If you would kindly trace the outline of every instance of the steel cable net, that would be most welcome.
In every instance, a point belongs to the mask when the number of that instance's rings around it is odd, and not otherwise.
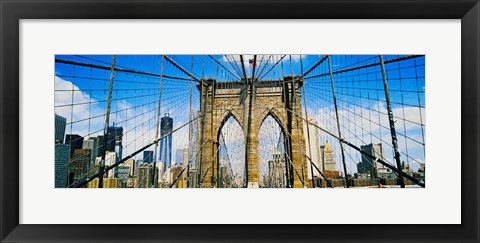
[[[225,188],[231,187],[235,188],[242,187],[245,185],[245,143],[242,129],[237,121],[231,116],[224,124],[221,130],[220,136],[219,157],[219,175],[221,183],[218,187]]]
[[[286,177],[285,173],[287,160],[289,160],[288,156],[285,156],[285,137],[278,123],[270,114],[263,122],[259,130],[258,138],[259,158],[259,171],[260,181],[259,183],[261,187],[282,188],[287,187],[286,182]]]
[[[385,75],[383,75],[380,56],[333,55],[318,57],[305,76],[304,92],[307,97],[304,106],[312,123],[311,127],[316,130],[315,125],[332,133],[330,134],[321,131],[317,139],[322,146],[320,164],[324,170],[336,172],[329,173],[331,178],[339,178],[333,182],[345,185],[345,181],[341,179],[347,172],[347,177],[357,179],[347,183],[355,183],[367,186],[374,186],[378,184],[397,184],[398,174],[389,168],[372,158],[349,146],[343,145],[344,156],[342,156],[339,137],[357,146],[363,151],[384,161],[392,166],[397,167],[393,142],[392,127],[390,123],[387,98],[388,95],[395,137],[399,154],[399,160],[402,171],[424,182],[425,160],[425,57],[419,55],[383,56]],[[325,147],[328,142],[331,153],[325,155]],[[405,178],[405,185],[415,184]]]
[[[57,132],[56,142],[56,170],[55,187],[75,187],[99,173],[99,168],[103,165],[106,170],[103,176],[104,187],[168,187],[174,177],[187,165],[195,170],[199,125],[198,121],[200,106],[200,92],[197,85],[201,77],[214,77],[222,75],[226,81],[228,77],[216,69],[217,64],[210,59],[200,56],[126,55],[106,56],[80,55],[57,56],[55,64],[55,101],[56,129],[64,130]],[[80,187],[97,187],[99,183],[98,178]],[[106,126],[107,113],[109,122]],[[206,68],[207,64],[214,69]]]
[[[289,82],[299,82],[297,100],[302,110],[296,110],[287,105],[289,97],[283,97],[281,103],[263,97],[263,102],[276,104],[272,107],[261,103],[255,105],[256,110],[265,111],[266,116],[257,126],[258,177],[259,187],[293,187],[293,176],[299,177],[303,187],[331,187],[393,185],[398,184],[398,160],[405,176],[412,176],[417,183],[404,179],[407,185],[424,183],[425,161],[425,70],[424,55],[383,56],[383,73],[380,56],[314,55],[68,55],[56,55],[55,61],[55,187],[125,187],[130,188],[175,187],[245,187],[248,183],[246,154],[249,135],[247,108],[241,118],[241,105],[247,105],[251,96],[254,103],[257,92],[274,93],[288,89]],[[284,108],[298,128],[292,133],[273,113]],[[295,161],[287,148],[300,152],[301,168],[293,165]],[[214,102],[212,92],[235,97]],[[216,128],[213,117],[225,117],[224,121]],[[391,120],[395,131],[393,137]]]

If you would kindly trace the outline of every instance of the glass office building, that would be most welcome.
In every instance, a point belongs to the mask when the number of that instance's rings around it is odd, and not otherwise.
[[[160,136],[162,137],[167,136],[161,140],[160,143],[159,159],[164,163],[164,168],[165,170],[171,166],[172,154],[172,134],[169,134],[172,132],[173,128],[173,120],[169,115],[167,112],[164,117],[161,118],[161,131]]]

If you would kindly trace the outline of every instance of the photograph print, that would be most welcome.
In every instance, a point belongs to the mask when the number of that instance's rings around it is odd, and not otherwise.
[[[54,137],[55,151],[55,188],[307,188],[312,189],[345,188],[425,188],[425,55],[408,54],[404,55],[254,54],[200,55],[55,55],[54,98],[55,133]]]

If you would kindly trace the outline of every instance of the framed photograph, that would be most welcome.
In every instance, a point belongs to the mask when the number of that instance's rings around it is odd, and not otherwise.
[[[261,242],[265,241],[372,242],[478,242],[478,185],[478,127],[480,6],[478,1],[313,1],[143,1],[20,1],[1,1],[0,161],[1,184],[0,239],[4,242],[161,242],[210,241]]]

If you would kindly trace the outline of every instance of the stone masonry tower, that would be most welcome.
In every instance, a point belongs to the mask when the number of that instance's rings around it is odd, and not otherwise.
[[[285,139],[285,153],[287,185],[298,188],[307,186],[307,161],[303,129],[301,95],[300,89],[304,80],[300,77],[285,76],[282,80],[244,80],[224,82],[218,82],[213,79],[204,79],[196,86],[200,92],[200,129],[198,139],[199,173],[198,171],[200,187],[219,187],[219,166],[218,151],[220,131],[227,120],[232,117],[238,122],[244,133],[245,148],[246,174],[245,187],[255,188],[259,186],[258,133],[263,122],[268,116],[272,116],[280,126]]]

